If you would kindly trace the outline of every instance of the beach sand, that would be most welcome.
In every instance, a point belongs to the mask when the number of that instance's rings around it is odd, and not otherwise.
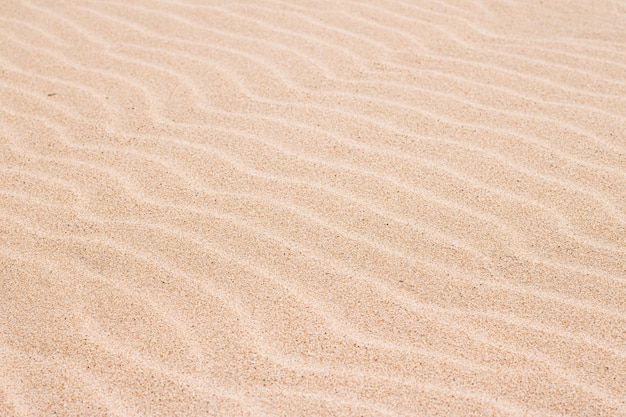
[[[0,416],[626,416],[626,2],[619,1],[368,0],[364,1],[10,0],[0,3]]]

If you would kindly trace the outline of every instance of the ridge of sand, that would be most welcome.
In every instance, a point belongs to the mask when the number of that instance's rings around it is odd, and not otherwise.
[[[138,416],[169,415],[626,416],[626,5],[623,1],[297,1],[88,0],[64,1],[26,0],[0,3],[0,416],[97,415]]]

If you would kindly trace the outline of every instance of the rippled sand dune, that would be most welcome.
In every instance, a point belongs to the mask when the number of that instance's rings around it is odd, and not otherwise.
[[[275,416],[626,416],[626,3],[622,1],[369,0],[365,1],[195,0],[9,0],[0,2],[0,416]]]

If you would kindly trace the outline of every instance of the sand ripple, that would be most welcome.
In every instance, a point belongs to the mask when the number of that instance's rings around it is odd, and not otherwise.
[[[626,416],[626,5],[619,1],[584,2],[382,1],[71,1],[24,0],[0,4],[0,384],[0,415],[114,415],[125,416],[182,415],[563,416]]]

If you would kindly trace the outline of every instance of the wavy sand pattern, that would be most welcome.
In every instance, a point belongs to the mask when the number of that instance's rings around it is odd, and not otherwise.
[[[626,2],[618,1],[369,0],[365,1],[195,0],[75,1],[11,0],[0,3],[0,416],[307,415],[394,416],[626,416]]]

